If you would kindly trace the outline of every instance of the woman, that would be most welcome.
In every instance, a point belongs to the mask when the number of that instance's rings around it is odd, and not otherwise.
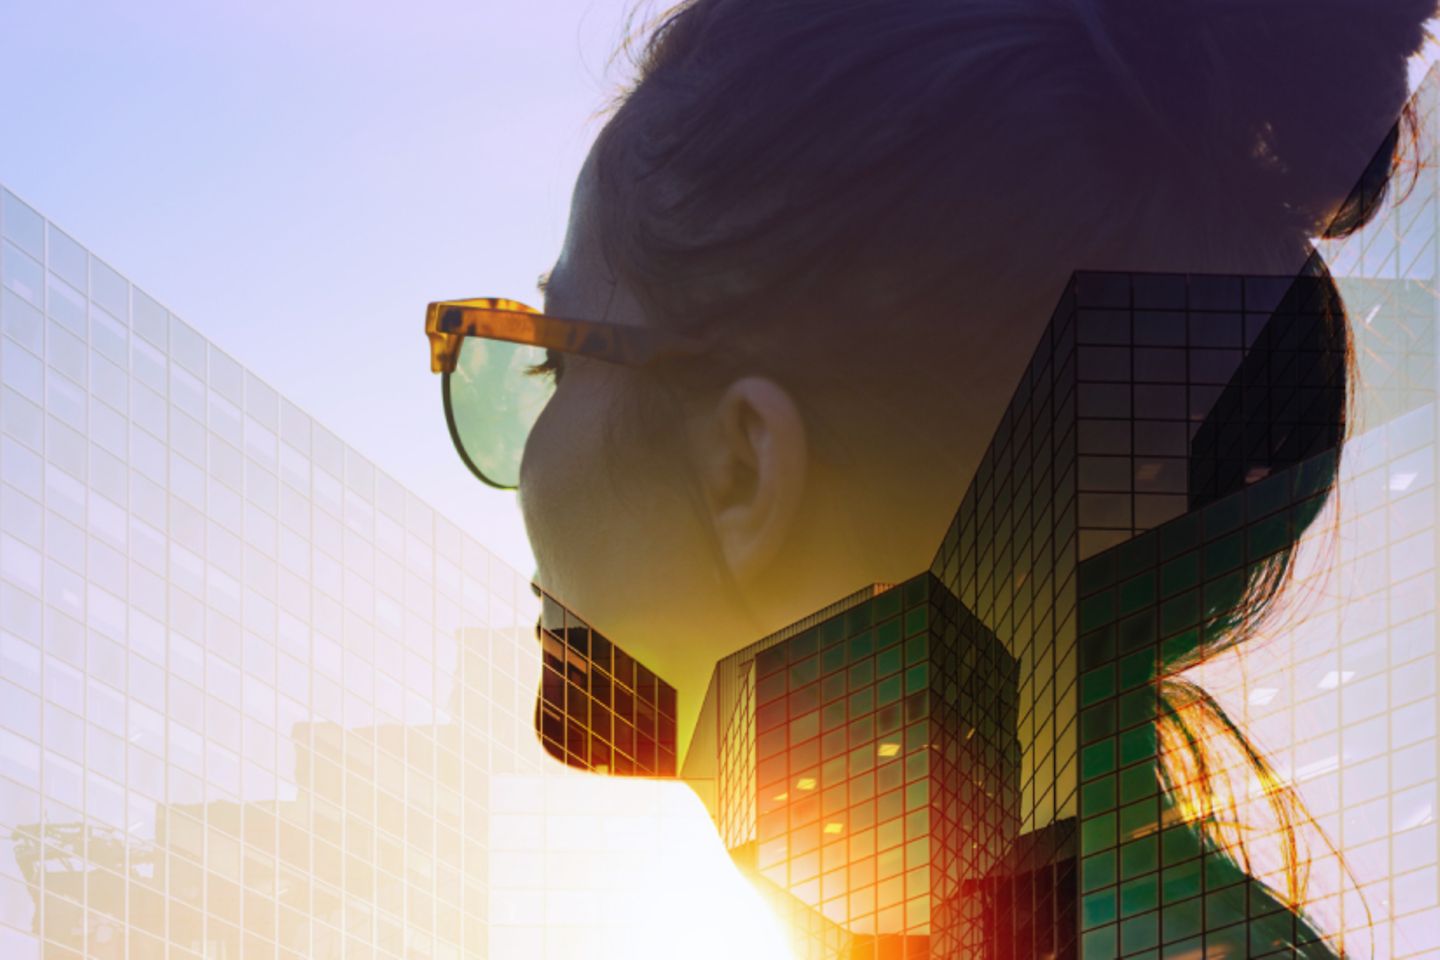
[[[665,14],[646,41],[637,76],[597,138],[576,184],[567,236],[546,284],[544,313],[634,328],[684,344],[634,363],[609,363],[627,350],[550,349],[543,366],[556,386],[525,440],[517,480],[540,585],[678,688],[682,754],[717,659],[872,582],[897,582],[925,569],[1069,275],[1075,268],[1294,276],[1313,253],[1310,237],[1359,228],[1373,206],[1345,202],[1399,116],[1407,94],[1407,58],[1418,50],[1435,0],[692,0]],[[483,441],[451,416],[462,453]]]

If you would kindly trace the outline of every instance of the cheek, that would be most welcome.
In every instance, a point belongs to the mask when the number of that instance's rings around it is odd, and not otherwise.
[[[665,587],[684,583],[692,602],[700,585],[714,582],[694,509],[675,477],[674,465],[663,451],[649,450],[629,439],[630,430],[606,430],[607,416],[622,416],[627,408],[617,394],[597,388],[558,392],[539,419],[528,440],[521,468],[520,501],[541,585],[574,611],[601,629],[619,632],[641,628],[645,621],[664,614],[665,598],[675,593]]]

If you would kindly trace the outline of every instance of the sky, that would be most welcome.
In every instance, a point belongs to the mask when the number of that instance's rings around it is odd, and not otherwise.
[[[596,113],[629,74],[626,60],[609,61],[639,0],[412,0],[404,5],[363,0],[251,0],[224,3],[187,0],[3,0],[0,17],[0,182],[526,575],[534,568],[513,494],[486,489],[469,475],[451,448],[423,333],[423,308],[430,300],[496,295],[539,303],[534,281],[559,254],[574,178],[603,118]]]
[[[596,112],[627,74],[623,60],[607,69],[635,0],[422,0],[406,3],[271,0],[219,3],[184,0],[3,0],[0,8],[0,182],[410,489],[439,509],[528,576],[534,568],[513,494],[484,488],[460,464],[445,430],[437,376],[430,372],[422,313],[431,300],[501,294],[539,304],[535,282],[560,251],[574,178],[601,121]]]

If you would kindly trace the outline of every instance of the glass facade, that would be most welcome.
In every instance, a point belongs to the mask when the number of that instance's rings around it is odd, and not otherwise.
[[[574,625],[543,630],[545,684],[537,704],[537,600],[524,578],[8,191],[0,193],[0,714],[0,957],[486,957],[495,938],[518,936],[514,916],[492,922],[492,901],[519,871],[495,867],[491,791],[544,780],[537,725],[550,749],[625,773],[674,770],[674,691],[618,648]],[[601,740],[576,740],[577,719]]]
[[[1437,76],[1416,97],[1421,161],[1359,234],[1320,245],[1350,317],[1347,331],[1315,262],[1298,279],[1079,272],[1066,291],[927,570],[898,585],[876,585],[727,657],[716,668],[683,775],[708,802],[725,848],[791,926],[793,955],[807,958],[1340,956],[1415,958],[1440,954],[1440,830],[1437,826],[1436,496]],[[0,955],[7,957],[510,957],[600,951],[578,905],[600,887],[562,864],[564,850],[619,860],[680,850],[655,828],[669,794],[632,777],[611,819],[575,817],[536,745],[573,768],[660,777],[677,773],[676,690],[495,559],[485,549],[14,196],[0,189]],[[610,873],[606,956],[626,956],[628,930],[657,927],[655,900],[635,905]],[[1253,602],[1255,585],[1283,585],[1272,605]]]
[[[572,767],[617,775],[674,776],[677,771],[677,690],[548,595],[542,593],[551,616],[542,618],[540,631],[543,655],[541,696],[537,702],[537,728],[547,753]]]
[[[1344,240],[1325,241],[1297,278],[1077,272],[1061,300],[927,573],[896,587],[879,585],[732,655],[717,667],[685,776],[713,787],[711,810],[729,850],[791,915],[799,957],[991,957],[1430,956],[1440,949],[1440,855],[1436,827],[1436,461],[1437,75],[1430,76],[1415,100],[1417,162],[1402,166],[1370,225]]]

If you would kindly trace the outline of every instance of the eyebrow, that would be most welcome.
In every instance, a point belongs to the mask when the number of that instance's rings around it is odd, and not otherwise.
[[[543,295],[547,294],[549,282],[551,275],[551,271],[547,270],[539,275],[536,282],[536,289]]]

